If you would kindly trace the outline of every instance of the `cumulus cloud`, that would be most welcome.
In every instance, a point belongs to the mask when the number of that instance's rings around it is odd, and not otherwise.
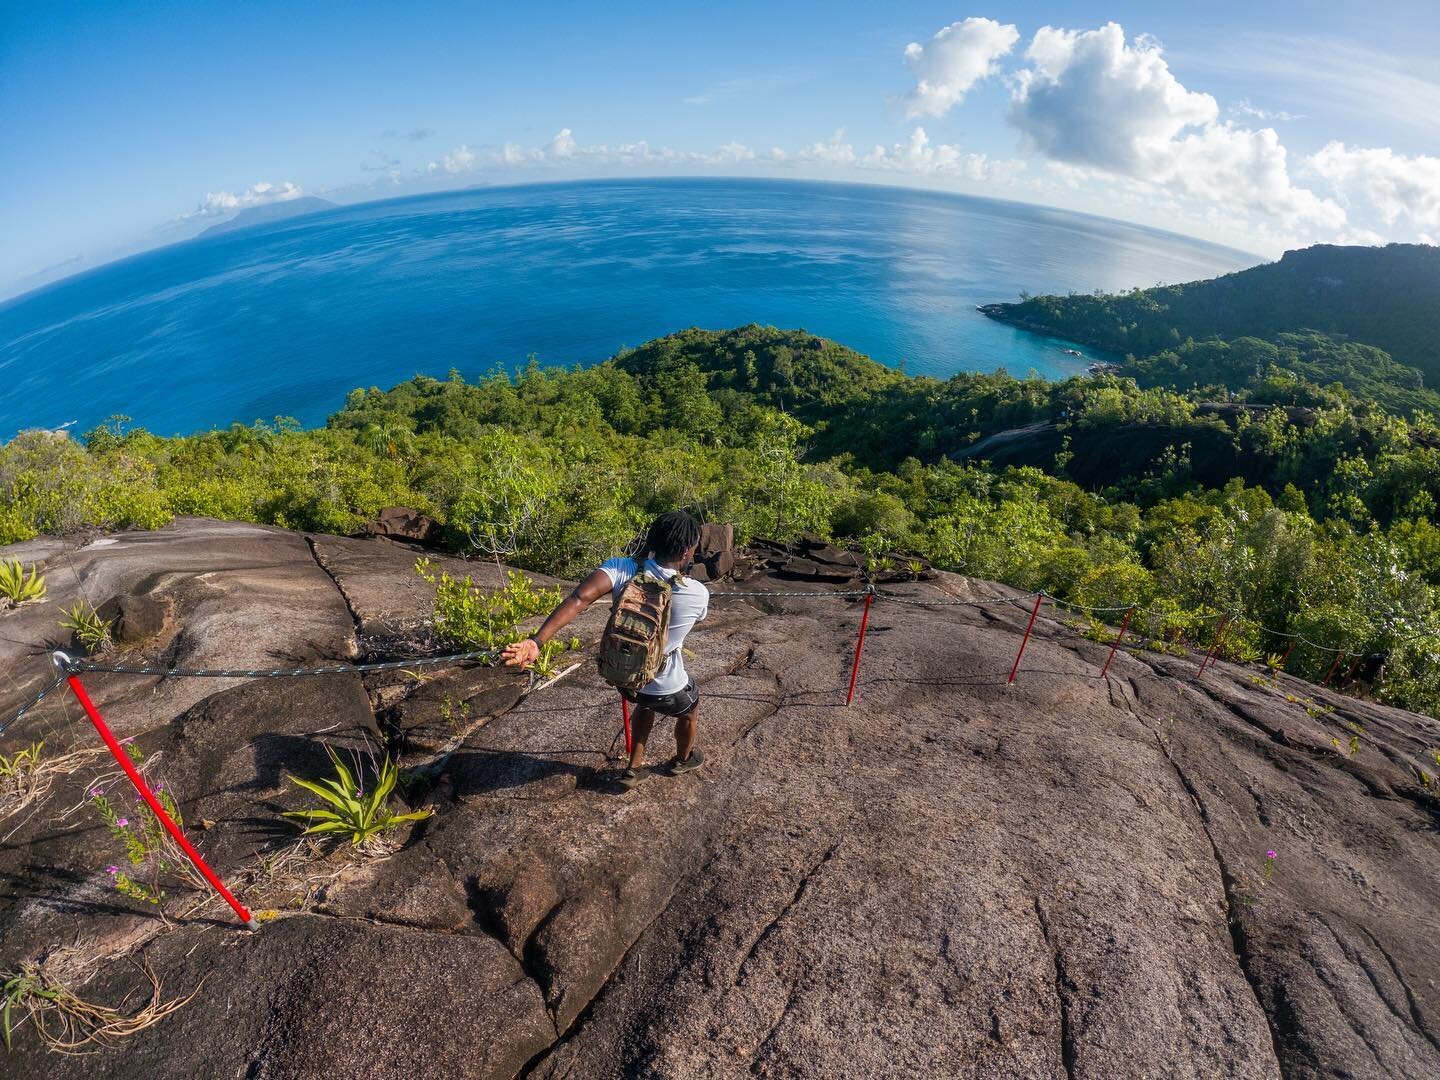
[[[553,137],[545,149],[548,156],[562,159],[573,155],[577,147],[570,128],[564,128]]]
[[[971,17],[943,28],[925,44],[914,42],[908,44],[904,54],[905,62],[918,78],[917,86],[904,96],[909,116],[941,116],[963,101],[965,94],[979,82],[997,73],[999,59],[1010,52],[1020,37],[1016,26],[981,17]]]
[[[876,144],[867,154],[858,154],[853,145],[846,141],[844,129],[837,130],[829,140],[808,145],[790,155],[778,150],[770,152],[770,160],[806,164],[853,167],[859,169],[1005,183],[1025,168],[1025,163],[1017,160],[992,160],[984,154],[967,152],[957,145],[932,143],[923,127],[916,126],[907,141],[889,146]]]
[[[741,143],[733,141],[721,146],[712,157],[716,163],[728,162],[740,163],[755,160],[757,156],[755,151]]]
[[[1345,211],[1333,200],[1316,195],[1313,191],[1294,185],[1289,175],[1286,150],[1273,129],[1252,130],[1217,122],[1157,149],[1148,178],[1182,194],[1215,202],[1227,202],[1274,217],[1286,225],[1310,224],[1323,228],[1340,228],[1346,221]]]
[[[299,198],[304,194],[304,190],[290,181],[274,184],[262,181],[239,193],[226,191],[206,193],[196,210],[190,216],[210,216],[231,213],[255,206]]]
[[[465,144],[461,144],[438,161],[430,161],[427,166],[427,172],[434,173],[442,171],[453,174],[469,171],[477,160],[477,155]]]
[[[1294,185],[1289,174],[1286,151],[1273,129],[1253,130],[1220,120],[1217,101],[1210,95],[1186,89],[1168,68],[1159,43],[1143,35],[1128,43],[1123,28],[1112,22],[1096,30],[1080,31],[1043,27],[1036,33],[1025,55],[1031,66],[1015,74],[1010,117],[1032,147],[1051,160],[1149,184],[1174,193],[1265,214],[1290,227],[1303,224],[1336,229],[1345,223],[1345,212],[1336,202]]]
[[[710,151],[682,151],[641,141],[612,144],[580,144],[571,129],[563,128],[544,144],[529,146],[506,141],[497,151],[477,154],[462,145],[439,161],[431,162],[424,172],[434,175],[489,170],[543,170],[578,167],[600,170],[630,168],[770,169],[816,167],[827,170],[840,168],[967,180],[1009,183],[1026,165],[1021,161],[991,159],[984,154],[968,152],[956,145],[932,142],[923,127],[915,127],[907,141],[888,146],[876,145],[867,153],[858,152],[841,128],[829,138],[792,150],[776,147],[762,152],[735,140]]]
[[[1026,167],[1023,162],[1012,160],[992,160],[982,153],[968,153],[958,146],[950,144],[932,144],[924,128],[917,125],[906,142],[889,147],[878,145],[860,161],[861,167],[926,175],[947,176],[979,181],[1007,182]]]
[[[797,161],[842,165],[853,164],[857,159],[853,146],[845,141],[845,128],[836,130],[828,141],[814,143],[801,148],[794,156]]]
[[[1402,216],[1422,228],[1440,227],[1440,157],[1424,155],[1408,156],[1396,153],[1390,148],[1348,148],[1343,142],[1331,141],[1307,161],[1308,168],[1333,185],[1347,198],[1363,198],[1379,215],[1387,225],[1394,225]]]
[[[1219,116],[1215,98],[1185,89],[1169,70],[1158,46],[1144,38],[1128,45],[1122,27],[1111,22],[1096,31],[1073,31],[1044,26],[1037,32],[1025,54],[1034,67],[1017,72],[1011,117],[1028,139],[1046,156],[1072,165],[1091,166],[1126,175],[1141,174],[1157,147],[1163,146],[1187,127],[1208,124]]]

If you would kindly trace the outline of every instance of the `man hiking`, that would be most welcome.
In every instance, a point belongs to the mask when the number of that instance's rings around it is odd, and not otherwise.
[[[704,585],[681,575],[693,563],[701,531],[691,515],[679,510],[659,516],[649,527],[642,558],[619,557],[608,560],[592,573],[551,613],[533,636],[509,646],[502,652],[507,665],[525,667],[537,660],[540,648],[602,596],[609,594],[615,607],[630,594],[626,588],[637,576],[668,593],[668,625],[663,643],[653,642],[655,650],[664,649],[653,678],[637,690],[621,689],[620,693],[637,706],[632,719],[632,746],[628,765],[619,782],[627,791],[649,777],[652,771],[644,766],[646,744],[657,714],[675,718],[676,753],[667,770],[674,776],[700,767],[704,756],[696,746],[699,695],[684,666],[682,646],[693,625],[707,616],[709,594]]]

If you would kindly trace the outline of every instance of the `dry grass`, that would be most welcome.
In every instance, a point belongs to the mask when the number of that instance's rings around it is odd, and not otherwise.
[[[99,1051],[152,1026],[190,1002],[199,991],[204,979],[186,996],[163,1000],[162,983],[146,959],[135,964],[149,985],[148,999],[131,1011],[129,1007],[134,991],[113,1007],[84,999],[72,988],[91,978],[103,958],[82,949],[58,948],[39,961],[23,963],[17,971],[3,973],[3,1009],[0,1020],[7,1048],[11,1045],[14,1032],[31,1022],[42,1043],[50,1050],[65,1054],[80,1054]]]
[[[44,756],[44,741],[20,750],[8,757],[0,754],[0,823],[40,801],[48,794],[56,780],[86,767],[105,752],[103,748],[88,748],[50,757]]]
[[[394,853],[393,845],[373,852],[360,852],[360,859],[353,848],[325,844],[310,837],[302,837],[293,844],[273,852],[258,852],[254,861],[234,871],[227,883],[236,896],[255,910],[254,914],[262,923],[283,915],[299,914],[312,909],[319,895],[326,887],[374,862],[382,861]],[[175,915],[184,920],[224,902],[218,895],[212,891]]]

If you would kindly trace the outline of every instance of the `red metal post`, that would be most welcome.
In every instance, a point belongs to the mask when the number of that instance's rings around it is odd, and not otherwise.
[[[856,687],[863,646],[868,625],[868,619],[874,594],[873,590],[867,592],[860,626],[846,701],[846,706],[850,705],[853,699]]]
[[[153,794],[127,754],[115,738],[96,708],[77,676],[69,675],[67,679],[68,684],[114,758],[124,771],[144,801],[194,866],[222,897],[246,926],[251,929],[258,929],[258,924],[250,913],[233,895],[190,843]]]
[[[1232,617],[1226,614],[1217,631],[1216,635],[1197,672],[1196,679],[1200,678],[1221,645]]]
[[[625,748],[628,756],[632,751],[632,740],[629,704],[628,700],[622,694],[622,712],[625,743]]]
[[[1331,679],[1346,655],[1344,651],[1340,651],[1336,656],[1335,660],[1325,678],[1322,682],[1322,686],[1328,686]]]
[[[1031,634],[1036,617],[1043,599],[1043,593],[1037,593],[1034,605],[1032,609],[1022,641],[1006,685],[1013,685],[1017,675],[1020,662]]]
[[[1345,686],[1351,683],[1365,658],[1363,654],[1357,656],[1354,662],[1350,667],[1342,678],[1340,686]]]
[[[1290,643],[1283,654],[1279,670],[1284,670],[1288,661],[1288,659],[1294,649],[1298,639],[1292,639]]]
[[[1127,609],[1118,635],[1114,642],[1099,677],[1102,681],[1106,678],[1106,674],[1120,643],[1122,642],[1134,610],[1133,606]]]

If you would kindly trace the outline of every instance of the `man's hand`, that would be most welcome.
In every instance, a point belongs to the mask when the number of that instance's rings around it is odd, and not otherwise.
[[[592,603],[611,590],[611,580],[605,571],[597,570],[588,577],[549,615],[536,632],[537,636],[549,641],[576,618]],[[525,668],[536,662],[540,656],[540,644],[533,636],[512,644],[501,650],[506,665]]]
[[[507,666],[528,667],[540,658],[540,648],[537,642],[532,638],[527,638],[503,648],[502,655]]]

